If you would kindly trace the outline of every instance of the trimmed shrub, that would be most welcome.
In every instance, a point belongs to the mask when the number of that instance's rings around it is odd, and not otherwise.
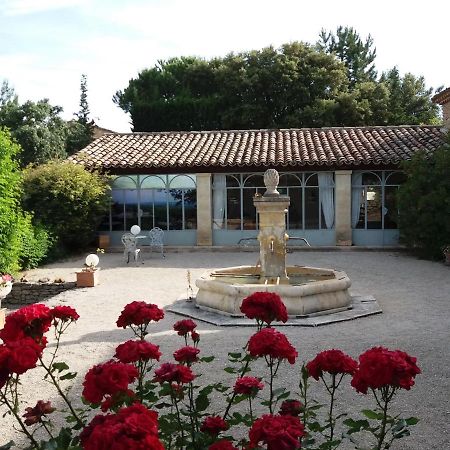
[[[26,209],[34,212],[34,218],[36,222],[42,224],[57,240],[57,247],[71,251],[87,246],[94,240],[96,230],[102,218],[108,209],[110,199],[109,194],[109,187],[107,178],[96,172],[88,172],[81,166],[66,162],[53,161],[34,168],[27,168],[24,172],[24,187],[23,204]]]
[[[407,176],[407,181],[400,187],[398,200],[400,215],[399,219],[400,235],[401,240],[418,256],[429,259],[442,259],[442,252],[444,247],[450,244],[450,136],[446,144],[428,157],[423,153],[416,154],[411,161],[402,164]]]

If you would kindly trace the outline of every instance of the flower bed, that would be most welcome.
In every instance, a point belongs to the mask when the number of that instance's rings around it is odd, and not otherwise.
[[[84,407],[75,409],[63,384],[76,376],[64,362],[58,360],[57,352],[61,338],[68,326],[79,318],[75,310],[67,305],[51,309],[43,305],[30,305],[9,315],[0,337],[0,402],[10,410],[34,449],[96,450],[109,449],[203,449],[218,450],[251,449],[286,450],[303,448],[316,449],[332,449],[353,443],[356,448],[385,449],[398,439],[409,434],[409,428],[418,421],[414,417],[404,418],[390,416],[390,406],[400,391],[411,389],[419,369],[414,358],[401,351],[375,347],[361,354],[358,361],[336,349],[322,351],[308,363],[300,365],[297,351],[285,335],[273,327],[273,321],[287,321],[286,309],[277,294],[256,293],[242,301],[242,312],[256,321],[256,332],[251,335],[241,352],[229,353],[229,365],[223,370],[234,377],[231,387],[219,381],[201,386],[201,373],[215,357],[202,354],[197,324],[190,319],[179,320],[173,327],[183,343],[173,354],[173,361],[162,360],[161,348],[149,341],[150,325],[164,318],[164,311],[155,305],[142,302],[133,302],[125,306],[117,321],[117,326],[130,330],[134,337],[118,346],[112,359],[91,368],[84,377],[82,396]],[[40,400],[34,407],[28,406],[23,413],[19,400],[20,375],[40,365],[65,404],[67,425],[58,431],[51,427],[51,417],[57,413],[49,401]],[[371,407],[363,410],[360,418],[335,413],[342,384],[350,381],[356,395],[365,395]],[[290,392],[284,387],[277,386],[278,375],[286,364],[298,364],[300,376],[297,392]],[[327,394],[328,405],[319,405],[309,394],[312,380],[319,382]],[[46,335],[51,329],[57,338],[54,350],[47,349]],[[264,361],[266,369],[253,374],[256,360]],[[38,440],[35,433],[39,429],[48,435],[47,440]],[[211,398],[223,395],[223,409]]]

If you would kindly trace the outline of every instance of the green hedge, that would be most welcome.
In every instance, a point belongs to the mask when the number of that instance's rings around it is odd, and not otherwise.
[[[398,197],[400,214],[399,218],[400,236],[401,240],[418,256],[429,259],[443,259],[442,249],[450,243],[450,136],[447,143],[428,157],[423,153],[419,153],[410,161],[404,164],[403,167],[407,175],[407,181],[401,186]]]

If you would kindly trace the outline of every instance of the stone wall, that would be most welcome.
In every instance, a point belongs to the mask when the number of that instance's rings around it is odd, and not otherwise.
[[[74,289],[76,286],[76,282],[50,283],[28,282],[14,282],[11,292],[2,300],[2,304],[28,304],[37,303],[59,294],[60,293],[70,289]]]

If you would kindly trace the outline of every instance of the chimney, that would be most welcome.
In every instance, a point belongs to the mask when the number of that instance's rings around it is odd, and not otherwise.
[[[433,102],[442,106],[443,116],[443,120],[445,128],[450,129],[450,88],[448,88],[444,90],[435,95],[432,99]]]

